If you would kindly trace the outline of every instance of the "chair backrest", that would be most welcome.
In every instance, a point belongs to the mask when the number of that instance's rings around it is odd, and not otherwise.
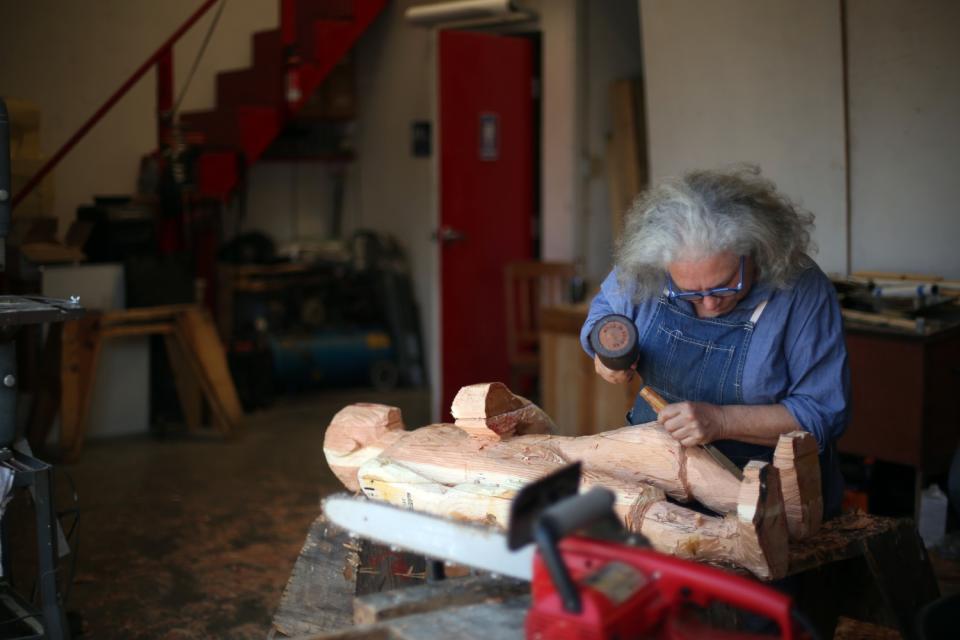
[[[571,302],[571,281],[575,274],[575,267],[572,263],[525,261],[508,263],[505,268],[505,285],[508,351],[510,363],[514,364],[523,355],[535,354],[538,348],[540,324],[540,309],[545,306],[557,305]]]

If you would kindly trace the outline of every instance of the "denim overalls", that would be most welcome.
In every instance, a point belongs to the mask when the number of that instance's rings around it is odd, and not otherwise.
[[[640,359],[638,371],[645,383],[658,392],[669,402],[696,401],[719,405],[744,404],[742,384],[744,364],[754,328],[767,304],[765,299],[757,306],[749,320],[730,320],[722,318],[700,318],[661,296],[655,313],[640,341]],[[739,467],[754,459],[771,460],[773,451],[770,447],[729,440],[719,440],[713,443]],[[629,424],[641,424],[656,420],[656,414],[639,394],[628,416]]]

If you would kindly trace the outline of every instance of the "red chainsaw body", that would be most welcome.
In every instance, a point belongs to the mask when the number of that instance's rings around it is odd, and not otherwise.
[[[717,631],[691,621],[683,615],[689,604],[705,607],[714,602],[721,602],[771,619],[779,625],[783,640],[792,640],[794,636],[790,613],[791,601],[788,596],[752,580],[703,565],[658,553],[652,550],[581,537],[567,537],[560,542],[562,557],[581,595],[582,609],[578,614],[568,612],[539,553],[535,556],[532,585],[532,604],[526,619],[527,639],[550,640],[658,639],[743,637],[736,633]]]

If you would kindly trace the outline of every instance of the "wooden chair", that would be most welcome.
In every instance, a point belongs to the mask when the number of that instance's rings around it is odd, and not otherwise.
[[[508,263],[505,268],[505,285],[508,357],[511,378],[510,385],[512,389],[520,390],[524,387],[521,383],[524,378],[536,378],[539,368],[540,308],[569,303],[571,280],[576,273],[573,263],[524,261]]]

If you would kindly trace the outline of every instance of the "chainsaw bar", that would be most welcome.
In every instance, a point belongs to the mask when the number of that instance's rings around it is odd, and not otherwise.
[[[327,498],[323,502],[324,513],[331,522],[353,534],[435,559],[442,560],[524,580],[531,580],[535,545],[529,544],[515,551],[509,550],[506,536],[499,530],[454,521],[345,494],[338,494]]]

